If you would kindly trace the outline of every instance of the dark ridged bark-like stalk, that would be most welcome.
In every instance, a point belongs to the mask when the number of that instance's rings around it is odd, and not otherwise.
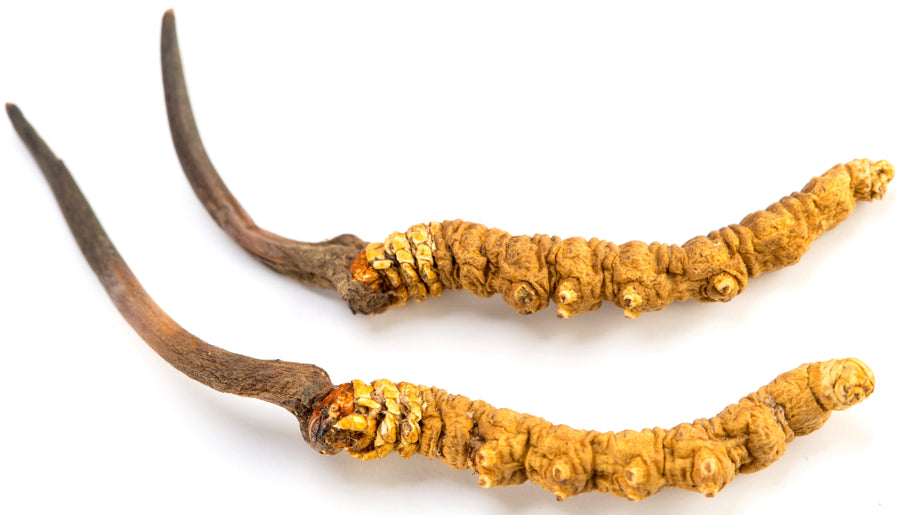
[[[164,86],[172,137],[184,170],[196,194],[213,218],[238,244],[275,271],[298,278],[302,283],[337,290],[354,312],[380,313],[390,306],[439,295],[444,289],[464,289],[482,297],[498,294],[520,314],[531,314],[555,301],[560,319],[598,309],[603,301],[614,302],[631,318],[662,309],[670,303],[689,299],[725,302],[744,290],[750,277],[796,263],[814,239],[844,219],[852,211],[857,200],[881,199],[895,168],[886,161],[857,160],[835,167],[809,182],[802,192],[790,195],[741,221],[679,245],[632,241],[619,245],[605,240],[535,235],[513,236],[502,230],[460,220],[420,224],[388,236],[384,244],[366,245],[352,234],[315,244],[293,241],[258,228],[224,184],[203,148],[188,100],[174,26],[174,17],[170,11],[164,19],[162,41]]]
[[[177,38],[174,15],[171,10],[164,14],[161,39],[161,56],[166,105],[173,143],[185,174],[196,194],[215,221],[235,242],[260,261],[277,272],[293,277],[307,285],[332,289],[338,292],[354,312],[373,313],[383,311],[390,301],[387,296],[351,279],[350,263],[365,246],[364,242],[349,233],[320,243],[299,242],[277,235],[258,227],[231,193],[218,174],[205,150],[194,119],[186,87]]]
[[[53,192],[71,231],[84,256],[121,314],[148,345],[171,365],[191,378],[218,391],[265,400],[283,407],[295,414],[304,426],[313,403],[331,389],[332,384],[326,372],[315,365],[294,363],[277,360],[261,360],[230,352],[205,342],[180,326],[154,302],[134,275],[112,243],[63,162],[56,157],[14,104],[6,104],[6,110],[17,132],[38,164]]]

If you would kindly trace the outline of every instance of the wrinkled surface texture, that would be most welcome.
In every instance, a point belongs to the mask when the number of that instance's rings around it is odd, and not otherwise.
[[[680,246],[634,241],[619,245],[605,240],[577,238],[563,239],[549,235],[517,236],[482,225],[458,220],[415,225],[404,233],[394,233],[383,243],[371,243],[350,268],[355,280],[392,295],[394,305],[438,295],[445,289],[465,289],[483,298],[498,293],[520,314],[529,314],[548,306],[551,299],[558,304],[558,316],[564,318],[598,309],[604,300],[614,302],[632,319],[645,312],[660,310],[672,302],[693,299],[704,301],[729,301],[745,289],[749,278],[796,263],[815,239],[850,215],[857,200],[881,199],[894,173],[894,167],[886,161],[872,162],[864,159],[838,165],[810,181],[799,193],[794,193],[763,210],[748,215],[740,222],[692,239]]]
[[[833,410],[843,410],[866,398],[874,390],[874,377],[870,369],[860,360],[849,358],[802,365],[724,409],[719,415],[666,429],[625,430],[619,433],[576,430],[564,425],[555,425],[539,417],[498,408],[435,388],[380,380],[368,385],[358,381],[337,387],[335,392],[348,395],[344,401],[333,395],[323,406],[315,427],[326,428],[309,442],[323,454],[333,454],[345,449],[360,460],[383,457],[394,451],[407,458],[415,454],[438,459],[456,469],[470,468],[477,473],[479,484],[485,487],[515,485],[529,480],[554,493],[558,499],[596,490],[638,501],[671,485],[713,496],[739,473],[750,473],[766,467],[781,457],[787,442],[820,428]]]

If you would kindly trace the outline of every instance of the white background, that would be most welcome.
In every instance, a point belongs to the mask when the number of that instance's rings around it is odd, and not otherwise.
[[[150,293],[180,324],[213,344],[252,356],[316,363],[337,382],[384,377],[428,384],[581,428],[608,430],[673,425],[715,413],[803,362],[856,355],[874,368],[878,382],[874,396],[790,445],[784,458],[763,472],[739,477],[713,500],[672,488],[638,504],[596,493],[560,502],[534,485],[482,490],[473,474],[418,457],[361,463],[345,455],[323,458],[307,448],[291,415],[266,403],[219,394],[183,377],[150,351],[116,312],[77,249],[39,172],[9,124],[0,123],[0,282],[2,422],[0,426],[0,513],[144,513],[501,512],[643,513],[890,512],[897,510],[898,303],[897,238],[900,222],[900,183],[881,202],[860,204],[849,220],[817,241],[798,265],[752,280],[747,291],[728,304],[683,303],[628,321],[614,305],[562,322],[552,308],[521,318],[501,301],[456,292],[374,317],[353,316],[332,292],[304,288],[254,262],[214,225],[184,180],[169,138],[159,71],[159,25],[163,10],[174,5],[189,88],[204,142],[225,181],[262,228],[312,242],[350,231],[371,242],[421,221],[464,218],[510,231],[677,243],[724,226],[779,199],[837,163],[860,157],[900,161],[899,13],[891,2],[757,2],[741,7],[711,2],[630,2],[626,8],[595,2],[268,2],[5,2],[0,13],[0,100],[16,102],[72,171],[116,245]]]

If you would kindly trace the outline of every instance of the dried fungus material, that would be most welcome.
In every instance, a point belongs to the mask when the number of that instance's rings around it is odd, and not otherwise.
[[[84,256],[120,313],[153,350],[182,373],[218,391],[256,398],[279,405],[297,417],[311,446],[327,455],[346,449],[358,458],[370,459],[396,452],[407,458],[416,453],[438,458],[457,469],[472,467],[484,487],[521,483],[530,478],[561,498],[594,489],[639,500],[671,484],[713,495],[738,472],[750,472],[764,467],[782,455],[785,442],[819,428],[833,409],[844,409],[868,396],[875,385],[871,372],[861,361],[850,359],[806,365],[786,374],[714,417],[664,430],[627,431],[615,434],[576,430],[458,396],[437,389],[381,380],[368,385],[359,381],[334,387],[323,368],[310,364],[258,359],[233,353],[209,344],[180,326],[153,301],[117,251],[63,162],[59,160],[14,104],[6,104],[6,111],[15,129],[41,169]],[[342,288],[349,278],[333,272],[336,254],[370,284],[379,282],[382,272],[370,271],[368,255],[352,260],[361,246],[357,238],[341,236],[318,245],[286,243],[255,226],[217,181],[198,180],[195,188],[216,190],[208,198],[207,209],[216,208],[222,225],[237,223],[233,234],[252,237],[245,242],[254,253],[273,244],[265,253],[271,267],[285,272],[286,247],[301,249],[292,255],[310,268],[292,269],[303,281]],[[398,278],[406,283],[417,276],[424,286],[412,293],[438,295],[446,282],[442,275],[442,230],[416,229],[388,243],[389,257],[371,256],[386,271],[399,261]],[[213,172],[194,134],[185,142],[185,162]],[[174,19],[171,10],[164,16],[164,62],[174,69]],[[188,133],[196,130],[180,96],[171,116]],[[501,262],[518,263],[508,250]],[[184,89],[172,79],[166,89]],[[869,185],[861,190],[880,192],[884,189]]]
[[[881,199],[895,170],[889,162],[863,159],[840,164],[812,180],[800,191],[749,215],[740,222],[677,245],[633,241],[620,245],[599,239],[567,238],[546,235],[512,236],[505,231],[459,220],[415,225],[404,233],[395,232],[382,243],[370,243],[351,266],[352,278],[392,297],[395,306],[439,295],[445,289],[464,289],[482,298],[498,293],[520,314],[529,314],[548,306],[551,299],[558,304],[558,317],[564,318],[598,309],[603,301],[610,301],[624,309],[626,317],[635,318],[645,312],[660,310],[675,301],[693,300],[727,302],[744,290],[749,278],[796,263],[815,239],[844,220],[853,210],[857,200]]]
[[[325,370],[313,364],[295,363],[279,360],[262,360],[227,351],[204,341],[182,327],[154,302],[118,252],[62,160],[55,155],[16,105],[7,103],[6,111],[16,131],[40,168],[82,253],[120,313],[146,343],[168,363],[192,379],[221,392],[260,399],[280,406],[293,413],[304,425],[314,404],[335,387]]]
[[[304,284],[336,290],[354,313],[378,314],[391,306],[442,294],[443,289],[465,289],[481,297],[499,293],[521,314],[532,313],[556,301],[561,319],[597,309],[604,300],[615,302],[632,319],[644,312],[658,310],[677,300],[728,301],[745,288],[748,278],[796,262],[818,235],[841,221],[851,212],[857,199],[881,198],[895,171],[889,163],[859,160],[838,166],[811,181],[801,193],[795,193],[765,210],[748,216],[744,221],[693,239],[680,246],[632,241],[621,245],[596,239],[570,238],[565,240],[543,235],[513,237],[506,232],[459,220],[415,225],[407,231],[394,233],[383,242],[369,245],[349,233],[320,243],[302,242],[283,237],[258,227],[227,187],[206,153],[191,108],[175,30],[174,15],[169,14],[164,19],[161,42],[163,82],[172,138],[184,172],[199,199],[217,224],[251,255],[277,272],[294,277]]]
[[[394,451],[407,458],[416,453],[439,460],[456,469],[471,468],[478,476],[479,484],[485,487],[515,485],[530,480],[556,495],[560,499],[595,490],[639,501],[671,485],[713,497],[739,473],[749,473],[765,468],[783,455],[787,442],[821,428],[833,410],[843,410],[865,399],[875,389],[873,372],[860,360],[849,358],[802,365],[724,409],[715,417],[684,423],[667,430],[658,428],[614,433],[576,430],[564,425],[555,425],[538,417],[495,407],[438,389],[380,380],[369,385],[357,380],[339,386],[315,408],[309,422],[307,441],[322,454],[333,454],[344,450],[359,459],[381,458]]]

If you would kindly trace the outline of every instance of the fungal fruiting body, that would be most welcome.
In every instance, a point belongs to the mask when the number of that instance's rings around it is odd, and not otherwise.
[[[714,417],[663,429],[609,433],[578,430],[427,387],[381,380],[368,385],[360,381],[334,386],[326,372],[316,365],[250,358],[210,345],[181,327],[151,299],[113,245],[62,161],[56,157],[15,105],[6,104],[7,115],[43,173],[84,256],[120,313],[153,350],[185,375],[219,391],[256,398],[279,405],[296,416],[311,447],[326,455],[346,450],[359,459],[379,458],[395,451],[405,458],[417,454],[439,459],[456,469],[472,468],[484,487],[518,484],[530,479],[562,499],[594,489],[638,501],[670,485],[714,495],[739,472],[752,472],[768,466],[783,454],[786,442],[820,428],[833,410],[842,410],[865,399],[874,389],[873,372],[862,362],[853,358],[808,364],[784,374]],[[359,240],[345,235],[316,245],[290,243],[256,227],[234,202],[215,196],[228,191],[213,184],[207,207],[221,208],[219,222],[242,221],[235,233],[249,229],[247,245],[263,252],[273,268],[291,268],[303,281],[342,287],[351,266],[366,283],[355,281],[362,290],[372,292],[382,279],[390,281],[394,260],[400,264],[397,273],[417,272],[432,296],[449,284],[443,276],[441,252],[452,251],[457,282],[473,280],[462,269],[472,266],[483,273],[482,283],[522,306],[546,304],[546,292],[567,296],[568,305],[586,301],[584,288],[564,267],[576,265],[562,242],[548,237],[534,237],[532,245],[558,249],[520,254],[515,239],[487,229],[448,229],[463,222],[428,226],[387,249],[369,248],[363,259],[352,260],[361,248]],[[838,167],[808,185],[804,192],[784,200],[745,224],[755,240],[732,228],[733,236],[710,237],[704,248],[733,247],[744,262],[743,249],[750,245],[759,256],[747,266],[746,276],[794,262],[803,251],[779,246],[795,237],[808,246],[808,234],[819,234],[848,214],[855,198],[877,198],[894,172],[888,163],[861,161]],[[491,272],[492,267],[520,267],[539,276],[551,263],[554,277],[542,294],[528,289],[534,279],[511,282],[510,275]],[[621,283],[618,268],[609,281],[632,289],[626,306],[635,309],[658,302],[636,277]],[[689,266],[689,244],[665,259],[646,254],[666,275],[675,266]],[[174,17],[170,10],[164,18],[163,58],[173,59]],[[339,277],[331,259],[326,267],[315,260],[353,250],[345,278]],[[286,264],[284,250],[294,245],[295,255],[313,260],[295,268]],[[852,193],[844,202],[833,200],[832,183],[842,184]],[[190,132],[193,121],[188,112],[176,109],[176,118]],[[204,153],[201,146],[185,144],[189,162]],[[485,248],[488,256],[476,256],[454,250],[454,245],[462,249]],[[619,250],[614,260],[639,259]],[[390,296],[381,294],[368,308]],[[588,269],[595,265],[589,260],[580,265]],[[572,290],[558,288],[568,280]]]
[[[558,499],[595,490],[639,501],[669,485],[714,495],[740,472],[752,472],[768,466],[783,454],[786,442],[820,428],[833,410],[842,410],[865,399],[874,389],[874,375],[864,363],[853,358],[808,364],[784,374],[709,419],[700,419],[666,430],[658,428],[615,433],[577,430],[536,417],[492,406],[435,388],[380,380],[368,385],[360,381],[334,386],[324,370],[314,365],[250,358],[210,345],[178,325],[150,298],[113,245],[62,161],[58,159],[14,105],[6,104],[7,113],[47,179],[82,253],[121,313],[143,339],[165,360],[188,376],[219,391],[261,399],[283,407],[296,416],[308,443],[321,454],[335,454],[343,450],[360,459],[380,458],[394,451],[407,458],[415,454],[436,458],[457,469],[472,468],[484,487],[520,484],[529,479],[555,494]]]
[[[729,301],[745,289],[749,278],[796,263],[818,236],[842,222],[853,210],[857,200],[881,199],[894,175],[894,167],[886,161],[873,162],[863,159],[835,166],[822,175],[814,178],[800,191],[746,217],[740,222],[692,239],[680,246],[633,241],[620,245],[598,239],[566,238],[545,235],[517,236],[481,225],[457,220],[415,225],[405,232],[394,232],[382,243],[369,244],[350,267],[354,279],[390,296],[395,305],[439,295],[445,289],[464,289],[483,298],[498,293],[520,314],[529,314],[546,307],[552,299],[558,306],[558,317],[564,318],[598,309],[603,301],[610,301],[624,309],[626,317],[635,318],[645,312],[660,310],[676,300]]]
[[[529,480],[554,493],[559,500],[594,490],[640,501],[670,485],[714,496],[739,473],[749,473],[765,468],[783,455],[787,442],[821,428],[833,410],[843,410],[865,399],[875,389],[873,372],[860,360],[849,358],[806,364],[786,373],[712,417],[664,429],[627,430],[616,433],[578,430],[507,409],[497,409],[482,401],[476,401],[435,388],[381,380],[366,384],[358,380],[338,386],[314,408],[307,430],[309,443],[322,454],[334,454],[343,450],[360,459],[381,458],[394,451],[406,458],[416,454],[439,459],[455,469],[471,468],[477,475],[479,484],[485,487],[515,485]]]
[[[482,225],[458,220],[414,225],[405,232],[394,232],[382,243],[368,244],[349,234],[315,244],[292,240],[259,228],[228,189],[205,152],[190,104],[172,16],[164,19],[162,39],[162,67],[167,110],[173,142],[184,172],[195,192],[216,223],[250,254],[271,268],[311,286],[331,288],[338,292],[353,312],[373,314],[383,312],[387,307],[442,294],[445,289],[464,289],[482,297],[499,293],[519,314],[530,314],[556,301],[560,319],[595,310],[604,300],[616,303],[630,318],[691,298],[703,301],[728,301],[742,291],[751,277],[796,263],[814,239],[847,217],[857,201],[881,198],[895,170],[887,161],[857,160],[838,165],[810,181],[803,190],[747,217],[741,222],[692,239],[680,246],[633,241],[620,245],[597,239],[561,238],[544,235],[518,236]]]

